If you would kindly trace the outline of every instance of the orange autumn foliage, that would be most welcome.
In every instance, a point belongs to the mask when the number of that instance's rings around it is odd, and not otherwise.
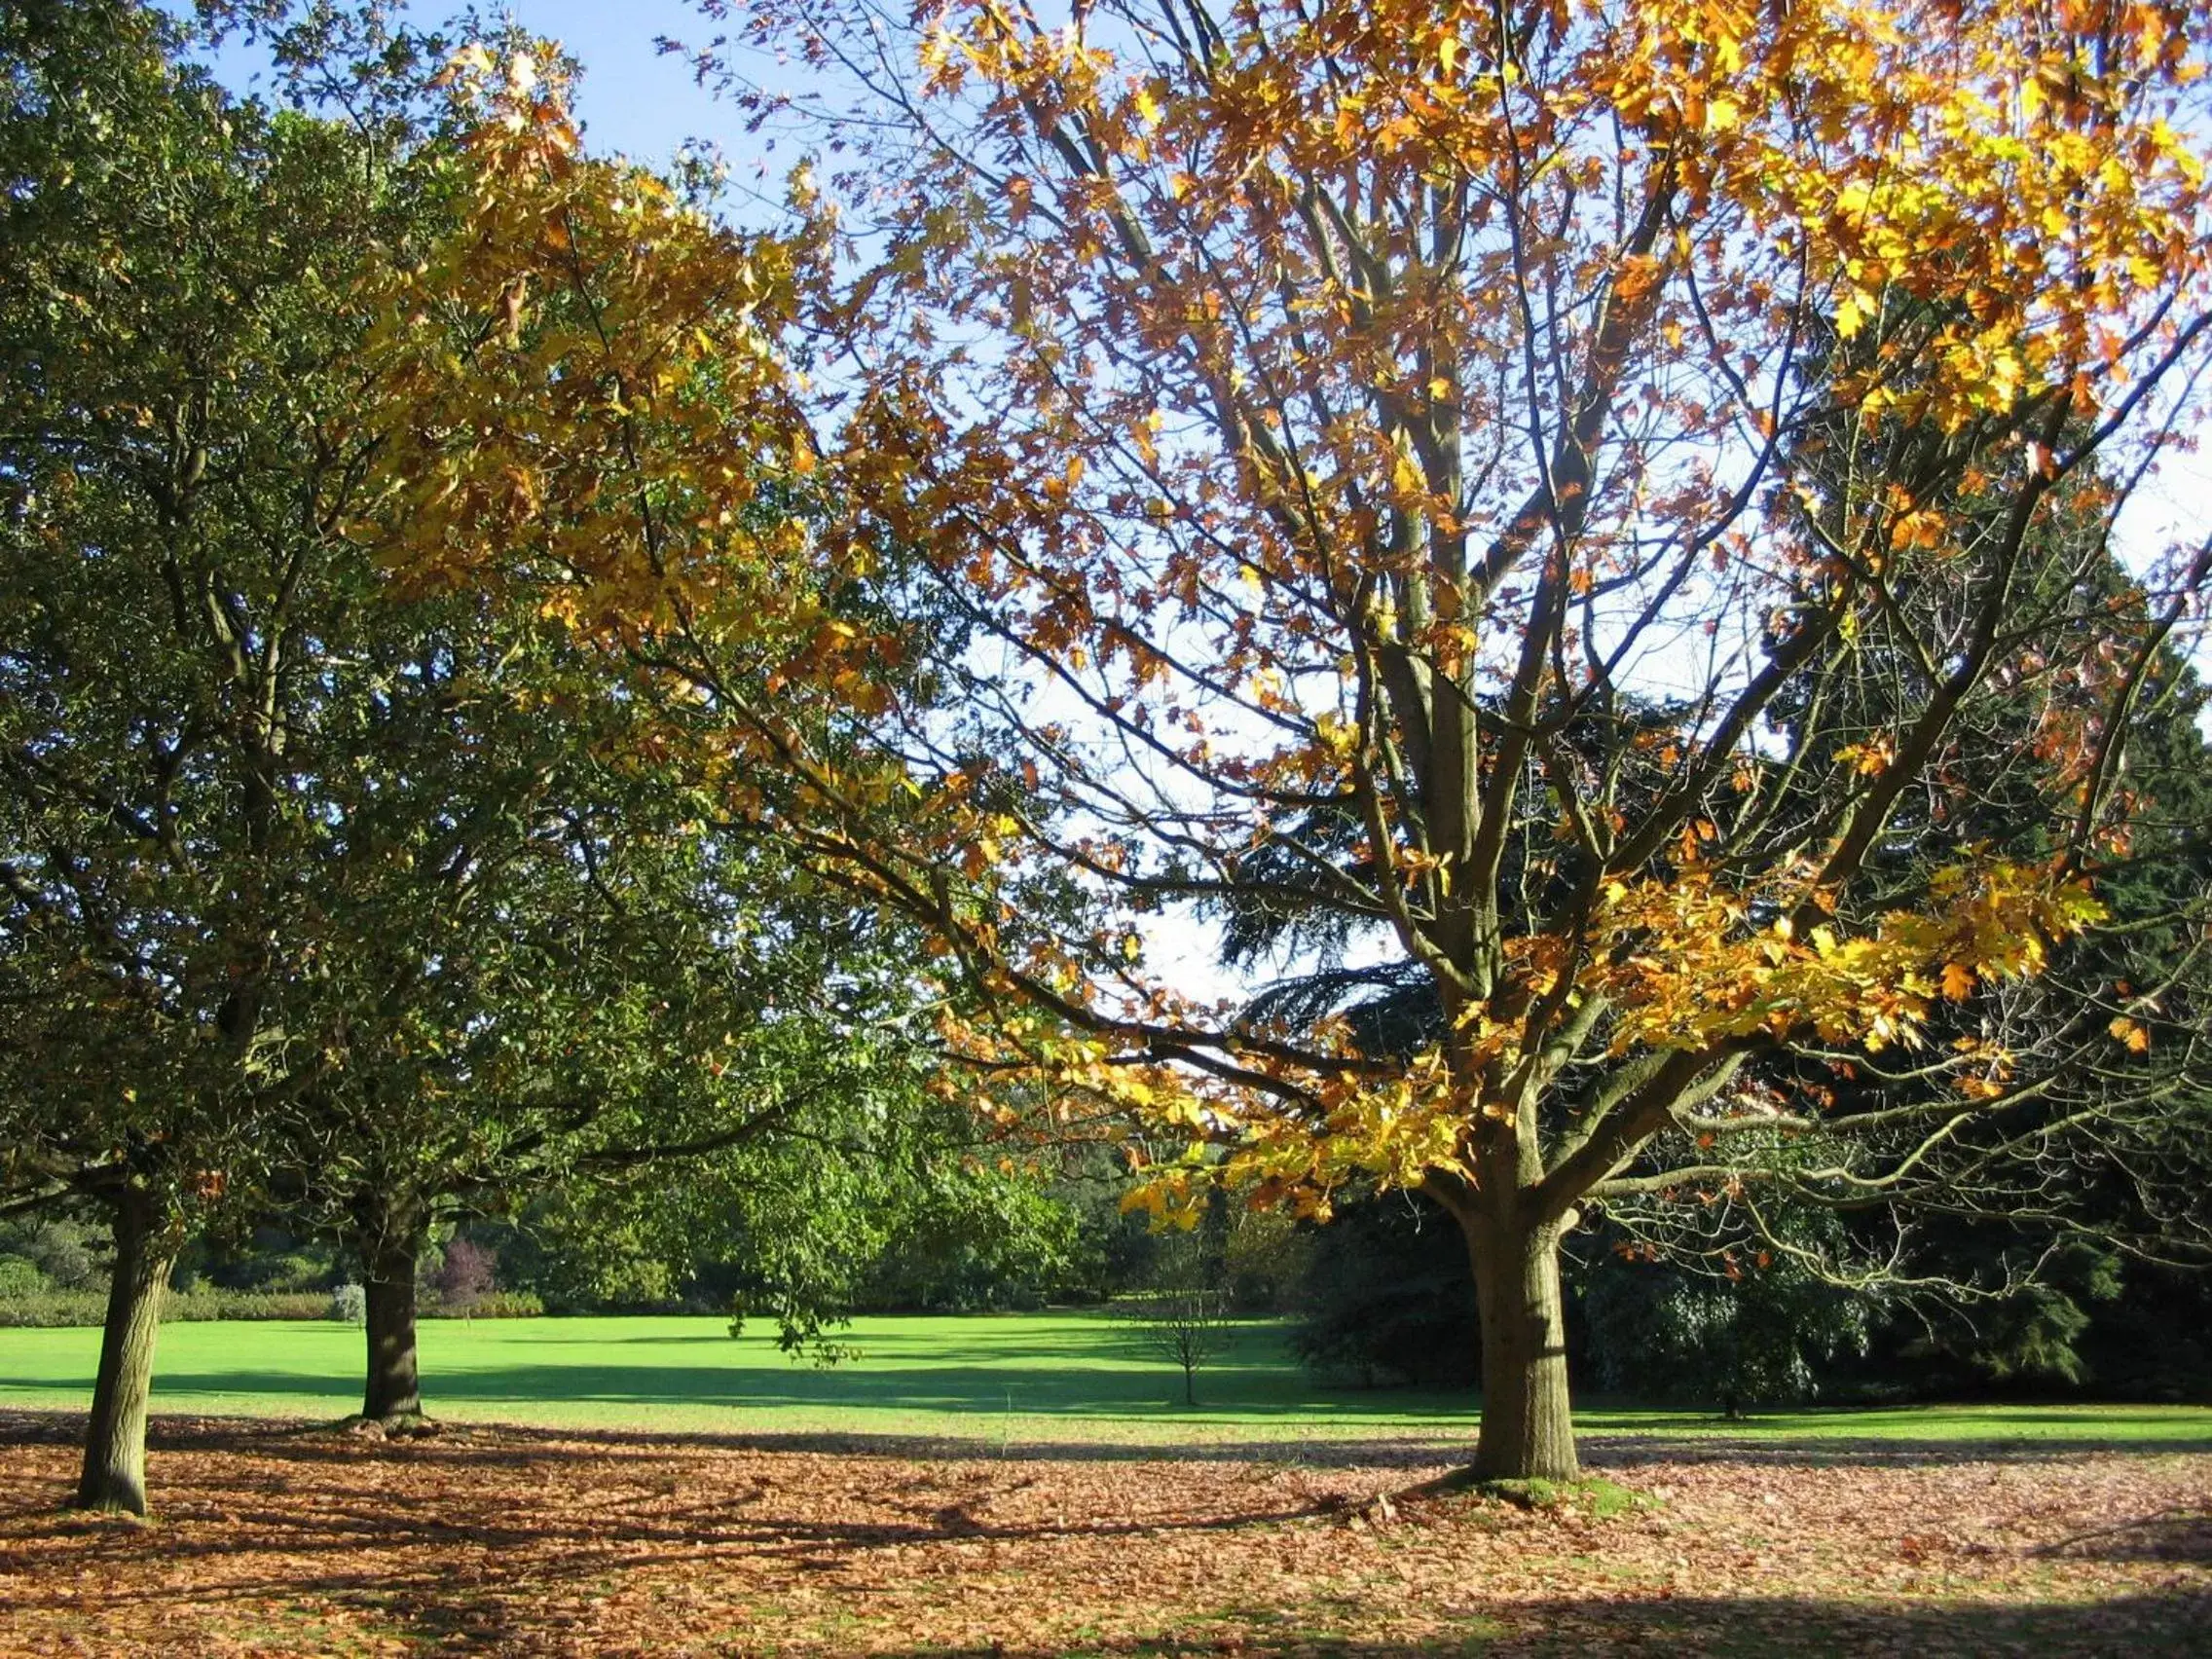
[[[730,807],[793,838],[830,878],[924,925],[989,1010],[945,1023],[965,1053],[1115,1104],[1191,1145],[1140,1200],[1171,1212],[1223,1176],[1317,1212],[1347,1183],[1420,1186],[1467,1231],[1485,1317],[1488,1471],[1570,1472],[1554,1259],[1559,1235],[1679,1124],[1769,1134],[1773,1113],[1731,1105],[1746,1067],[1791,1050],[1914,1045],[1940,1004],[1968,1007],[2100,917],[2088,870],[2127,830],[2118,776],[2132,687],[2204,587],[2206,554],[2147,562],[2108,604],[2097,525],[2109,523],[2212,332],[2202,77],[2212,24],[2183,4],[1641,0],[1516,5],[1099,5],[1051,16],[1008,0],[956,0],[865,53],[868,18],[826,3],[762,10],[753,28],[859,82],[849,172],[806,184],[788,240],[749,240],[638,205],[641,186],[573,158],[556,108],[496,96],[485,126],[483,237],[422,277],[512,334],[461,366],[419,351],[410,394],[435,408],[476,387],[485,408],[444,418],[406,483],[426,570],[505,567],[526,546],[555,613],[624,643],[695,742],[723,746]],[[1280,1020],[1210,1007],[1147,970],[1130,910],[1190,903],[1379,940],[1422,985],[1433,1014],[1410,1048],[1378,1048],[1342,1012]],[[967,742],[866,672],[871,660],[930,645],[894,628],[827,634],[822,594],[890,563],[958,615],[977,694]],[[1992,763],[1968,742],[2000,697],[2030,712],[2041,793],[2064,851],[2032,865],[1965,842],[1898,874],[1907,814],[1965,815]],[[599,324],[530,335],[562,239],[589,262]],[[2004,1110],[2009,1057],[1979,1042],[1958,1050],[1946,1112]],[[807,385],[777,350],[784,337],[838,342],[836,371]],[[1044,871],[1093,903],[1085,924],[1014,897]],[[845,719],[808,727],[778,705],[831,707],[865,682]],[[866,195],[868,232],[848,238],[831,203]],[[745,323],[686,336],[676,319],[720,310]]]

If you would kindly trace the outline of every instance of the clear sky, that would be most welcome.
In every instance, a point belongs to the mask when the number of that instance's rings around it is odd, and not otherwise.
[[[505,7],[487,7],[488,16],[510,15],[528,33],[557,40],[587,68],[576,106],[595,151],[618,151],[647,162],[666,161],[687,138],[719,140],[734,162],[753,163],[740,119],[693,80],[683,58],[659,55],[654,41],[663,35],[696,45],[711,39],[717,30],[685,0],[622,0],[616,5],[584,0],[513,0]],[[236,89],[248,89],[264,60],[248,48],[232,46],[213,60],[217,76]],[[414,5],[407,15],[422,26],[435,26],[445,19],[447,7],[436,3]]]

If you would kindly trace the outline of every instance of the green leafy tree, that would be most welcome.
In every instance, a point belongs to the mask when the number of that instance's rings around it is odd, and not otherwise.
[[[79,1502],[143,1510],[143,1415],[163,1284],[185,1235],[203,1208],[253,1186],[280,1088],[278,988],[306,970],[314,922],[302,880],[322,834],[302,765],[339,665],[330,626],[358,596],[359,561],[343,538],[372,439],[358,418],[360,314],[346,295],[391,219],[381,135],[238,102],[175,60],[183,36],[166,14],[116,0],[11,8],[0,26],[0,539],[9,598],[0,612],[0,985],[12,1014],[0,1050],[9,1148],[0,1175],[21,1202],[73,1193],[97,1202],[112,1221],[117,1257]]]
[[[1796,1258],[1738,1238],[1713,1248],[1702,1260],[1663,1256],[1614,1234],[1611,1249],[1594,1255],[1573,1273],[1578,1317],[1585,1333],[1590,1370],[1599,1386],[1642,1400],[1692,1400],[1715,1404],[1732,1419],[1753,1405],[1798,1403],[1817,1396],[1841,1366],[1864,1353],[1881,1306],[1858,1287],[1840,1285]],[[1837,1234],[1842,1226],[1831,1211],[1794,1212],[1790,1224],[1799,1235]]]

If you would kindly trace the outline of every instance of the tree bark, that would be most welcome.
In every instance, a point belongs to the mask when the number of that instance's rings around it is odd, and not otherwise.
[[[377,1421],[421,1415],[416,1324],[416,1278],[420,1240],[413,1229],[395,1228],[390,1235],[363,1253],[367,1357],[362,1417]]]
[[[176,1253],[176,1239],[163,1228],[159,1208],[150,1195],[134,1185],[126,1185],[114,1201],[113,1225],[115,1260],[80,1481],[71,1507],[146,1515],[145,1430],[151,1378],[164,1296]]]
[[[1482,1350],[1482,1412],[1474,1472],[1481,1479],[1571,1481],[1579,1475],[1569,1394],[1557,1227],[1532,1226],[1514,1217],[1463,1219],[1477,1289]]]

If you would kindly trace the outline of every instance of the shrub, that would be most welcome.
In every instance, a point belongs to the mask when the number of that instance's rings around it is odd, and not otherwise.
[[[203,1322],[220,1320],[365,1322],[365,1294],[358,1284],[343,1284],[330,1293],[248,1292],[205,1287],[167,1296],[162,1317],[168,1322]],[[97,1326],[105,1319],[105,1291],[62,1291],[48,1289],[29,1295],[0,1297],[0,1328]],[[542,1301],[531,1293],[494,1293],[481,1299],[470,1310],[473,1317],[532,1317],[543,1314]],[[428,1316],[440,1316],[440,1309],[429,1309]]]
[[[34,1263],[18,1255],[0,1256],[0,1300],[8,1300],[39,1294],[48,1288],[47,1280]]]
[[[424,1310],[424,1317],[517,1318],[541,1316],[545,1311],[542,1300],[534,1292],[493,1291],[479,1296],[475,1301],[462,1307],[436,1308]]]
[[[0,1224],[0,1253],[22,1257],[38,1270],[50,1290],[100,1290],[105,1278],[103,1234],[94,1226],[67,1216],[43,1216]]]
[[[0,1328],[22,1327],[99,1326],[104,1320],[106,1299],[104,1294],[92,1292],[45,1290],[34,1294],[0,1299]]]
[[[431,1283],[445,1309],[462,1312],[472,1312],[496,1288],[497,1255],[493,1250],[464,1237],[455,1237],[447,1247],[441,1264],[431,1277]]]
[[[1479,1372],[1479,1326],[1464,1243],[1456,1223],[1433,1201],[1412,1194],[1392,1194],[1346,1203],[1333,1222],[1315,1232],[1299,1287],[1301,1320],[1292,1337],[1293,1349],[1309,1370],[1328,1380],[1369,1387],[1408,1384],[1442,1388],[1472,1383]]]
[[[319,1320],[328,1317],[329,1297],[323,1292],[260,1292],[203,1289],[170,1297],[165,1316],[182,1323],[217,1320]]]
[[[257,1266],[254,1282],[247,1288],[264,1293],[305,1293],[321,1294],[329,1289],[333,1275],[330,1264],[326,1258],[306,1252],[293,1252],[278,1256]]]
[[[1822,1279],[1794,1259],[1747,1250],[1728,1264],[1731,1275],[1704,1273],[1609,1254],[1596,1259],[1580,1273],[1591,1361],[1600,1386],[1646,1399],[1713,1404],[1732,1418],[1749,1406],[1795,1404],[1819,1396],[1822,1377],[1845,1356],[1865,1351],[1870,1321],[1868,1301]]]

